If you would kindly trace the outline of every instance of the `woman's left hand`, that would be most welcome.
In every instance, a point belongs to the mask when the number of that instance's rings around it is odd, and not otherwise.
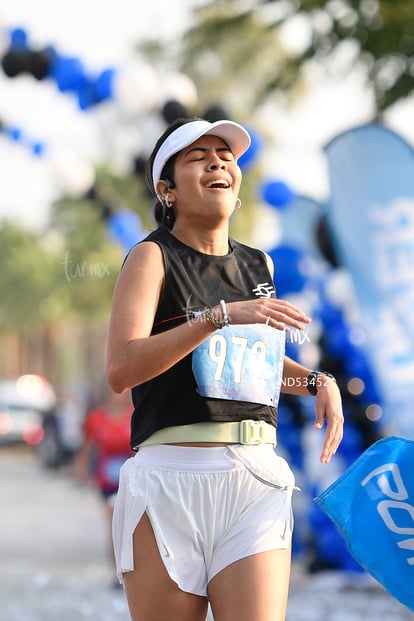
[[[344,421],[340,391],[335,381],[329,377],[321,375],[317,377],[324,378],[318,388],[315,400],[315,429],[322,429],[326,419],[327,423],[326,433],[320,459],[321,463],[328,463],[337,450],[343,436],[343,429]]]

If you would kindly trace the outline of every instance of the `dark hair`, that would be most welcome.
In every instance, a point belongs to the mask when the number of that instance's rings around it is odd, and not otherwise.
[[[147,185],[151,193],[156,197],[156,189],[153,183],[152,173],[154,160],[160,148],[170,134],[183,125],[190,122],[201,120],[197,117],[191,118],[179,118],[169,125],[157,141],[147,161],[146,170],[146,179]],[[175,221],[175,215],[172,208],[168,209],[157,197],[157,201],[154,207],[154,216],[158,225],[163,226],[171,230]],[[178,153],[172,156],[165,164],[161,172],[161,179],[167,179],[174,183],[174,173],[175,163]]]

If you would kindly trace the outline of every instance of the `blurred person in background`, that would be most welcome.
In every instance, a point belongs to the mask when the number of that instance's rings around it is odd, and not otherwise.
[[[83,441],[76,457],[75,470],[77,478],[82,485],[91,484],[97,488],[103,501],[106,523],[108,528],[111,563],[114,563],[111,530],[114,502],[118,488],[120,468],[127,458],[133,454],[129,447],[131,414],[133,410],[129,393],[117,394],[105,386],[103,397],[99,403],[86,412],[83,423]],[[118,580],[114,584],[119,585]]]

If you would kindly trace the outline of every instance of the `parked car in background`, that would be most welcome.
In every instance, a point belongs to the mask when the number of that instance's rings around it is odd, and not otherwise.
[[[44,438],[44,429],[43,424],[44,420],[54,409],[56,405],[56,397],[54,389],[43,376],[32,374],[26,374],[14,379],[0,379],[0,444],[22,443],[34,446],[40,445]]]

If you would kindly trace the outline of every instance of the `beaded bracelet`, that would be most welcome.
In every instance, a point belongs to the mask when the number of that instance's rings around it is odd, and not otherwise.
[[[220,329],[224,327],[226,325],[224,321],[220,321],[214,314],[211,309],[212,308],[205,308],[202,312],[202,314],[208,322],[215,326],[215,328]]]
[[[211,308],[206,307],[202,310],[194,310],[189,313],[189,317],[196,320],[201,317],[206,319],[210,323],[217,329],[221,329],[224,327],[229,325],[229,319],[226,306],[224,300],[220,302],[221,306],[223,315],[223,319],[221,320],[214,314]]]

